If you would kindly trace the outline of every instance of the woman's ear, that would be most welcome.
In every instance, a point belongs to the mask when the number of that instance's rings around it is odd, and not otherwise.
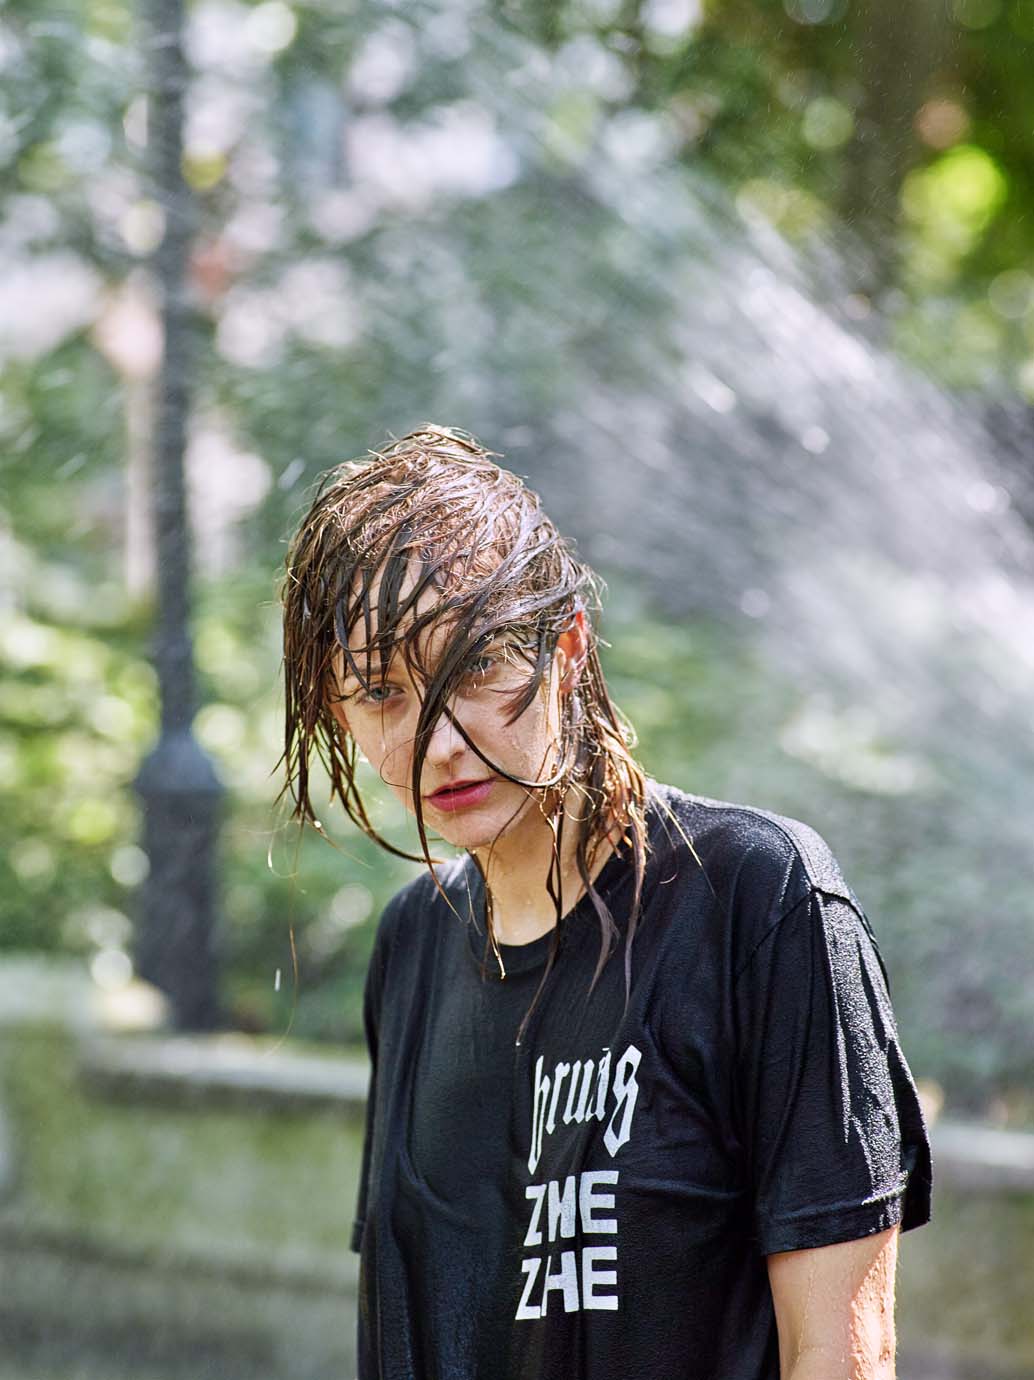
[[[557,650],[562,654],[560,687],[561,693],[567,693],[575,688],[580,678],[587,654],[589,645],[587,623],[584,611],[580,608],[575,610],[569,625],[557,638]]]

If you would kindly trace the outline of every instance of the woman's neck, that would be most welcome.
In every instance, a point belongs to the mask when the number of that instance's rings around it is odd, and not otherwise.
[[[474,850],[492,898],[493,929],[499,944],[524,945],[552,930],[557,922],[557,909],[545,886],[553,859],[555,838],[549,822],[533,803],[518,827],[488,848]],[[561,914],[567,914],[586,891],[578,870],[577,851],[585,827],[570,791],[561,835]],[[620,841],[621,831],[615,827],[588,860],[588,876],[594,881]]]

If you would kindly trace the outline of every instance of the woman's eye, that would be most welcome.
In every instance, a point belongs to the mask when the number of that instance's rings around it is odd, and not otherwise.
[[[358,696],[359,703],[365,705],[383,706],[389,702],[392,696],[398,693],[396,687],[389,686],[372,686]]]
[[[466,665],[463,676],[462,693],[469,694],[478,692],[496,669],[500,659],[494,654],[484,653],[469,660]]]
[[[496,667],[498,657],[485,653],[468,662],[465,675],[468,681],[481,681]]]

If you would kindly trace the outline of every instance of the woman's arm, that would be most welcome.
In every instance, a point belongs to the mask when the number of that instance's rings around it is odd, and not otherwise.
[[[895,1380],[894,1290],[898,1227],[860,1239],[838,1244],[768,1255],[767,1262],[779,1336],[781,1380]]]

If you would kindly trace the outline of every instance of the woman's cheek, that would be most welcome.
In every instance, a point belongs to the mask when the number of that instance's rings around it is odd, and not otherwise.
[[[405,750],[398,747],[388,750],[385,744],[381,742],[378,757],[380,762],[379,775],[386,784],[411,794],[411,763]]]

